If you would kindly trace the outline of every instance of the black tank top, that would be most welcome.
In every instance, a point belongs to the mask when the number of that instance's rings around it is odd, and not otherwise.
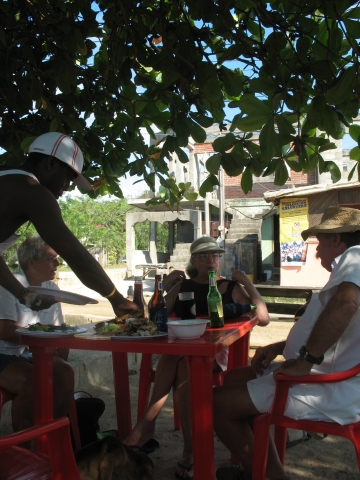
[[[195,301],[196,305],[196,315],[208,315],[207,295],[209,290],[209,284],[201,284],[196,282],[191,279],[185,279],[182,283],[180,288],[179,293],[186,292],[194,292]],[[226,291],[222,294],[222,298],[223,304],[235,303],[232,297],[232,293],[235,286],[236,282],[225,279],[222,279],[217,282],[218,286],[225,282],[229,282],[228,283]],[[180,301],[178,295],[175,301],[174,308],[175,314],[179,317],[181,316]]]

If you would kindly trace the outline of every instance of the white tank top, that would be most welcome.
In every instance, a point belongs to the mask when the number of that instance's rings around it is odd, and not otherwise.
[[[13,234],[6,240],[0,243],[0,256],[20,239],[22,235]],[[27,172],[23,170],[15,169],[11,170],[8,170],[0,171],[0,176],[2,176],[14,174],[20,174],[29,176],[39,182],[37,178],[31,173]],[[29,224],[30,226],[30,221]]]

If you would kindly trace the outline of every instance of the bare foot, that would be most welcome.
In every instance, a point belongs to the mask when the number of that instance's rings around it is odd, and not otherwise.
[[[129,446],[135,446],[142,447],[146,442],[150,440],[154,437],[155,431],[154,429],[150,429],[146,431],[143,432],[136,429],[134,429],[130,434],[124,441],[125,444]]]
[[[181,462],[178,463],[176,470],[176,476],[178,479],[182,479],[193,478],[194,473],[193,472],[193,457],[192,452],[188,452],[184,451],[183,454]]]

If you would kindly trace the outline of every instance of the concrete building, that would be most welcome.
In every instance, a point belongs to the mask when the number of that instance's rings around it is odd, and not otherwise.
[[[226,251],[221,264],[221,274],[230,275],[233,270],[242,269],[256,282],[265,281],[268,277],[280,283],[279,226],[279,216],[276,206],[265,199],[269,192],[292,192],[314,185],[332,185],[330,174],[319,174],[318,170],[314,170],[307,174],[297,173],[289,169],[289,177],[284,186],[275,186],[274,175],[263,177],[253,177],[253,189],[246,196],[241,188],[241,176],[230,177],[221,169],[219,175],[219,187],[214,187],[213,193],[208,193],[205,199],[199,197],[195,202],[181,201],[178,212],[171,212],[162,207],[150,207],[146,205],[146,199],[130,200],[129,203],[139,208],[143,212],[127,213],[127,276],[133,276],[135,265],[143,263],[162,263],[167,262],[169,267],[184,269],[188,259],[189,245],[195,239],[204,234],[210,235],[225,247]],[[169,173],[175,177],[177,182],[191,182],[196,192],[207,176],[206,161],[214,152],[212,145],[215,139],[225,134],[216,126],[206,129],[207,137],[203,144],[197,144],[190,139],[186,150],[190,160],[188,164],[182,164],[174,153],[169,162]],[[347,183],[347,178],[354,162],[349,160],[349,151],[343,151],[341,141],[335,141],[339,148],[322,153],[326,160],[334,161],[339,167],[343,177],[340,183]],[[149,251],[135,250],[135,236],[134,225],[146,220],[151,221]],[[157,253],[154,240],[156,233],[156,222],[169,222],[169,240],[167,253]],[[157,141],[164,139],[167,135],[157,134]]]

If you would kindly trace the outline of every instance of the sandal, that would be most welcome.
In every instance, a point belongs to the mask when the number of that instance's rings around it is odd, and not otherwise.
[[[194,479],[193,475],[189,475],[189,473],[193,468],[193,464],[192,464],[187,467],[186,467],[180,463],[178,463],[178,467],[182,468],[183,469],[187,472],[187,476],[185,477],[182,476],[176,472],[175,473],[175,478],[179,480],[188,480],[186,479],[192,480]]]
[[[137,445],[127,445],[134,450],[147,454],[147,455],[152,453],[160,448],[160,446],[158,442],[154,439],[151,439],[148,441],[141,447]]]

